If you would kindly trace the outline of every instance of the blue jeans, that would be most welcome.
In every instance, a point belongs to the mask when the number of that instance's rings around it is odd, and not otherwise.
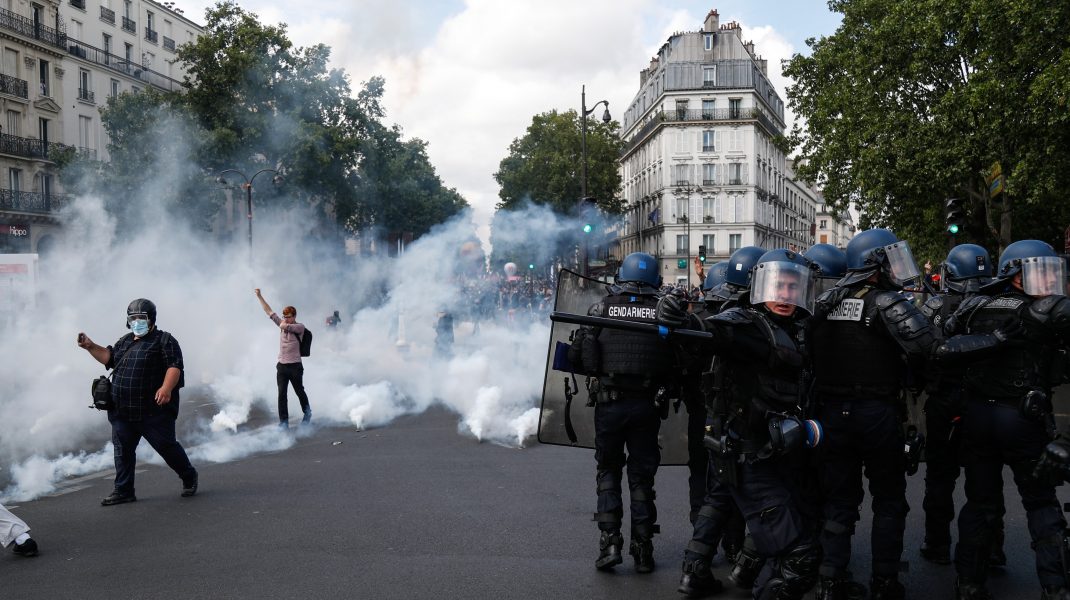
[[[175,428],[176,419],[168,413],[146,416],[142,421],[129,421],[108,417],[112,427],[112,439],[116,472],[115,491],[124,495],[134,494],[134,479],[136,460],[136,448],[143,437],[166,463],[185,483],[196,477],[197,472],[190,462],[186,452],[176,439]]]

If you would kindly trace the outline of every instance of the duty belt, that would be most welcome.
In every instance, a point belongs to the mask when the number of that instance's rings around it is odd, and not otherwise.
[[[604,389],[647,391],[657,387],[654,382],[650,377],[640,375],[618,374],[611,374],[598,378]]]
[[[598,402],[602,403],[632,400],[652,401],[656,390],[650,389],[625,389],[619,388],[603,387],[599,393],[598,398]]]
[[[851,398],[882,397],[893,398],[898,396],[899,390],[899,386],[884,385],[872,385],[857,384],[853,385],[818,385],[816,390],[819,395],[826,395],[836,397]]]

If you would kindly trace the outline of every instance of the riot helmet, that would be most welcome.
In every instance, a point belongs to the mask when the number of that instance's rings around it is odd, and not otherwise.
[[[990,256],[986,249],[976,244],[961,244],[956,246],[949,252],[945,261],[942,266],[943,275],[940,280],[946,288],[959,294],[974,293],[993,276],[994,272]]]
[[[846,273],[846,255],[843,250],[827,243],[821,243],[813,246],[802,254],[818,268],[815,294],[817,296],[835,285],[835,282],[843,278]]]
[[[753,246],[746,246],[735,251],[730,257],[728,261],[727,272],[725,276],[725,282],[741,288],[747,289],[750,285],[750,275],[753,267],[766,251],[764,248]]]
[[[1038,297],[1054,295],[1065,295],[1067,272],[1065,260],[1055,252],[1049,244],[1038,240],[1020,240],[1009,245],[1000,256],[998,278],[1002,280],[1008,280],[1021,273],[1022,288],[1025,294]]]
[[[634,252],[625,257],[618,270],[616,281],[620,283],[630,282],[647,285],[656,288],[661,285],[661,277],[658,266],[658,261],[650,254],[639,252]]]
[[[790,305],[813,315],[815,288],[814,284],[816,268],[807,258],[796,252],[784,249],[774,249],[762,255],[753,269],[750,292],[750,303],[756,305],[763,304]],[[782,308],[767,307],[772,313],[782,316],[788,316],[795,311],[788,312]]]
[[[901,240],[889,230],[877,228],[864,231],[853,238],[848,244],[846,250],[847,274],[840,283],[846,285],[865,280],[875,273],[881,272],[892,285],[900,287],[920,276],[920,272],[907,242]]]
[[[724,283],[728,268],[728,261],[720,261],[710,267],[704,280],[702,287],[702,292],[707,292]]]

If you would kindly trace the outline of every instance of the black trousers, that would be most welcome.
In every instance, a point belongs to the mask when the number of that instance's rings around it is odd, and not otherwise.
[[[1042,423],[1022,416],[1016,406],[1009,406],[983,400],[969,400],[963,420],[963,456],[966,502],[959,516],[959,539],[955,554],[956,568],[960,577],[982,583],[987,575],[989,549],[1003,510],[1003,467],[1009,464],[1026,514],[1028,527],[1036,555],[1036,568],[1041,586],[1062,586],[1067,584],[1062,570],[1061,545],[1066,523],[1056,496],[1054,483],[1033,478],[1032,471],[1049,438]]]
[[[176,439],[175,427],[176,419],[172,414],[163,413],[147,416],[139,421],[125,421],[108,415],[112,428],[112,437],[116,475],[114,487],[115,491],[125,495],[135,494],[134,482],[136,461],[136,448],[143,437],[174,472],[185,482],[191,481],[197,474],[184,449]]]
[[[660,461],[658,441],[661,419],[654,403],[655,391],[627,393],[617,400],[597,404],[595,411],[595,445],[597,496],[597,511],[595,518],[601,531],[620,530],[623,517],[622,478],[626,468],[628,480],[632,534],[648,539],[655,531],[657,512],[654,500],[654,480]]]
[[[309,401],[303,385],[303,365],[299,363],[291,363],[287,364],[277,363],[278,408],[280,422],[285,423],[289,421],[287,392],[289,383],[293,385],[295,393],[298,397],[306,421],[311,414]]]
[[[825,397],[822,402],[819,419],[825,430],[824,450],[821,477],[825,522],[820,538],[823,555],[820,572],[827,577],[843,577],[848,569],[855,525],[860,518],[859,508],[864,498],[863,475],[868,479],[872,505],[873,518],[871,534],[872,574],[879,576],[897,576],[902,553],[906,516],[909,510],[905,495],[906,491],[904,441],[899,410],[891,399]]]

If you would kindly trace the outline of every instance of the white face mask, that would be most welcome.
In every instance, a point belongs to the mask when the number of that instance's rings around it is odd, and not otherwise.
[[[149,329],[149,321],[142,319],[138,319],[130,322],[130,326],[131,330],[136,336],[141,337],[148,333]]]

